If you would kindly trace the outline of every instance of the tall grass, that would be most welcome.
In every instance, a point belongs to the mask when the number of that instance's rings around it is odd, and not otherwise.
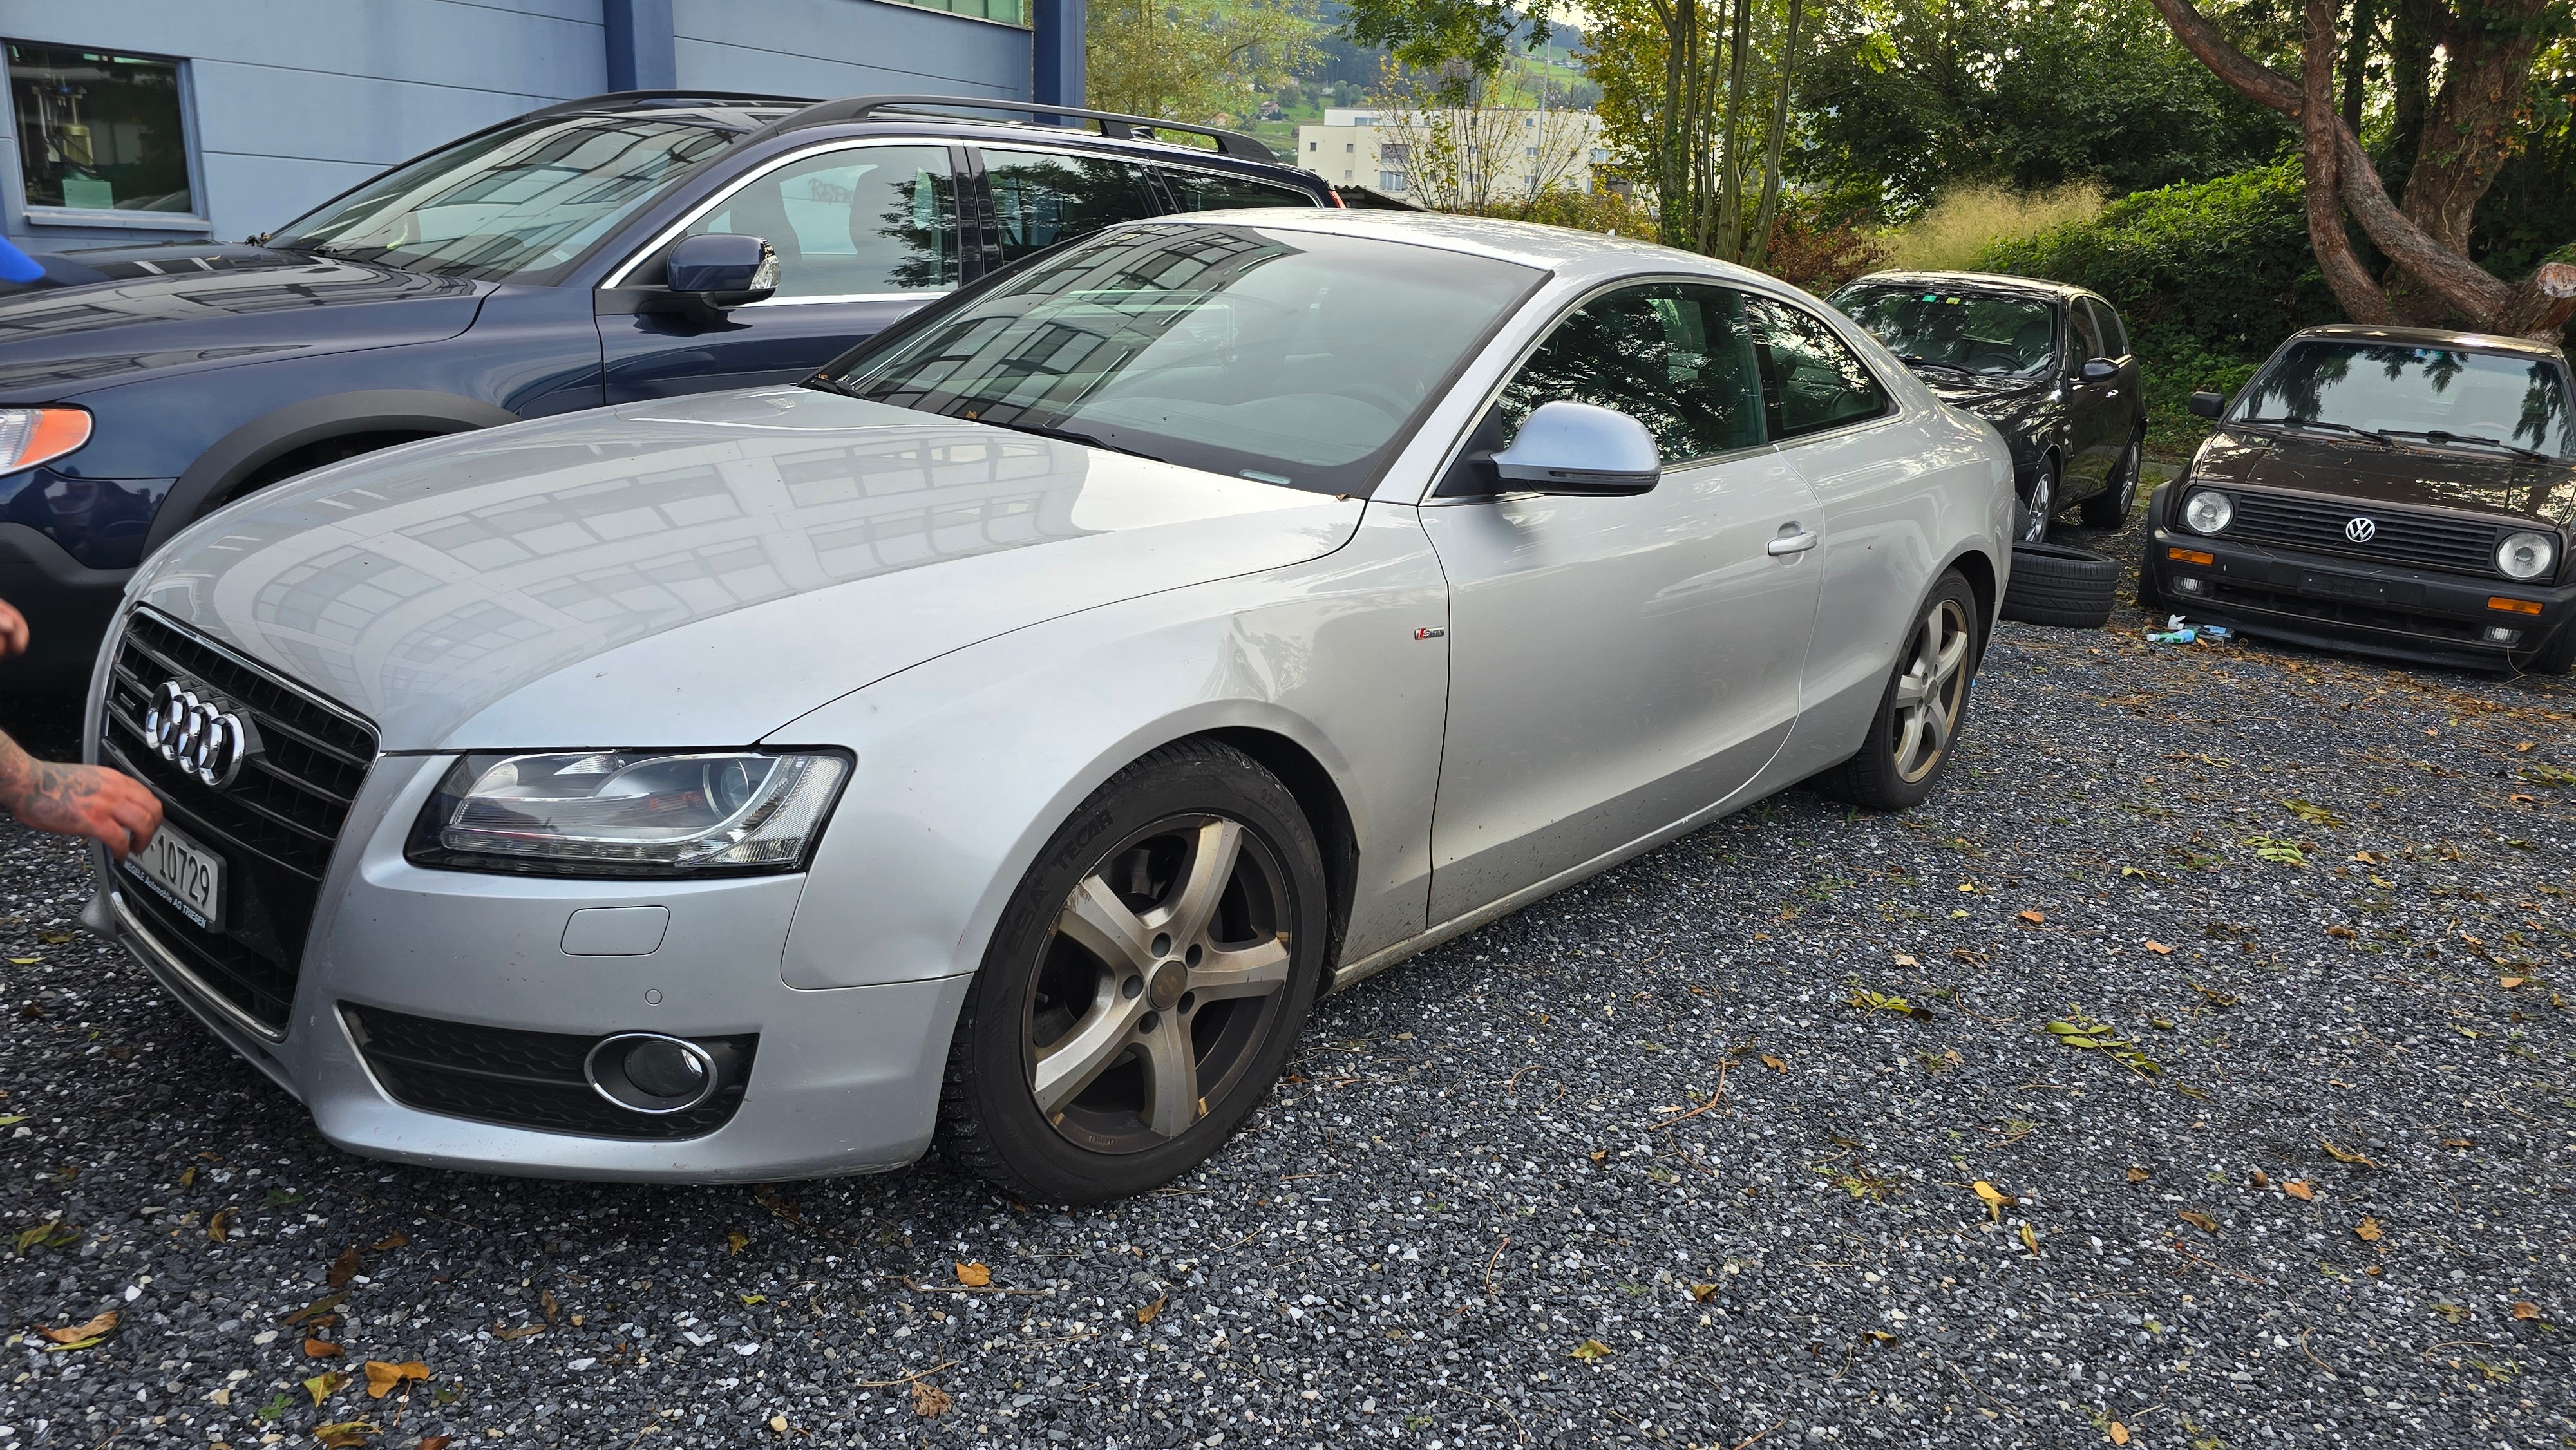
[[[1968,270],[1979,252],[1997,242],[2028,240],[2065,224],[2086,222],[2101,212],[2104,203],[2101,188],[2089,182],[2072,184],[2049,191],[2020,192],[1994,185],[1963,186],[1945,193],[1916,220],[1878,235],[1895,267],[1914,270]]]

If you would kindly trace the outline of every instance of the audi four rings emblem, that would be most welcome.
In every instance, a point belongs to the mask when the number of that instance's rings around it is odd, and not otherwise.
[[[258,737],[250,725],[224,701],[202,697],[172,679],[159,686],[145,722],[145,736],[160,756],[212,788],[225,789],[237,779],[244,764],[259,751]]]
[[[2354,543],[2366,543],[2372,540],[2376,532],[2376,521],[2366,516],[2357,516],[2348,520],[2344,530],[2347,539]]]

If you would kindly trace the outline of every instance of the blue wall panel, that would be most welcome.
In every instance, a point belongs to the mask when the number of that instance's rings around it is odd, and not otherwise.
[[[821,98],[888,91],[975,94],[1028,98],[1031,34],[1025,29],[884,0],[767,0],[750,7],[733,0],[673,0],[679,83],[683,86],[778,91]]]

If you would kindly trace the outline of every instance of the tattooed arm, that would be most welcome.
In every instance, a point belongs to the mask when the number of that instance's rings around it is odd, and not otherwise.
[[[118,772],[94,766],[34,761],[4,733],[0,733],[0,807],[32,829],[98,840],[119,860],[148,842],[162,821],[160,801],[138,782]]]

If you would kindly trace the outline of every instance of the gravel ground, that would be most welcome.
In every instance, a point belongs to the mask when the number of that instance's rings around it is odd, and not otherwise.
[[[12,1329],[122,1317],[94,1347],[54,1352],[12,1333],[0,1446],[313,1444],[318,1423],[368,1422],[346,1443],[562,1445],[1068,1445],[1991,1444],[2543,1446],[2576,1434],[2569,1342],[2576,1085],[2568,1077],[2576,694],[2567,681],[2491,681],[2262,648],[2148,647],[2131,612],[2101,634],[2005,627],[1987,661],[1959,761],[1929,807],[1871,819],[1791,793],[1321,1004],[1287,1084],[1207,1170],[1147,1200],[1067,1215],[1010,1201],[934,1162],[881,1178],[707,1190],[526,1183],[386,1167],[330,1149],[298,1109],[70,922],[85,889],[73,850],[0,825],[0,1088],[1,1304]],[[364,1361],[421,1362],[428,1378],[368,1399]],[[60,738],[68,717],[19,709],[10,724]],[[2044,1026],[2082,1018],[2106,1025],[2069,1046]]]

